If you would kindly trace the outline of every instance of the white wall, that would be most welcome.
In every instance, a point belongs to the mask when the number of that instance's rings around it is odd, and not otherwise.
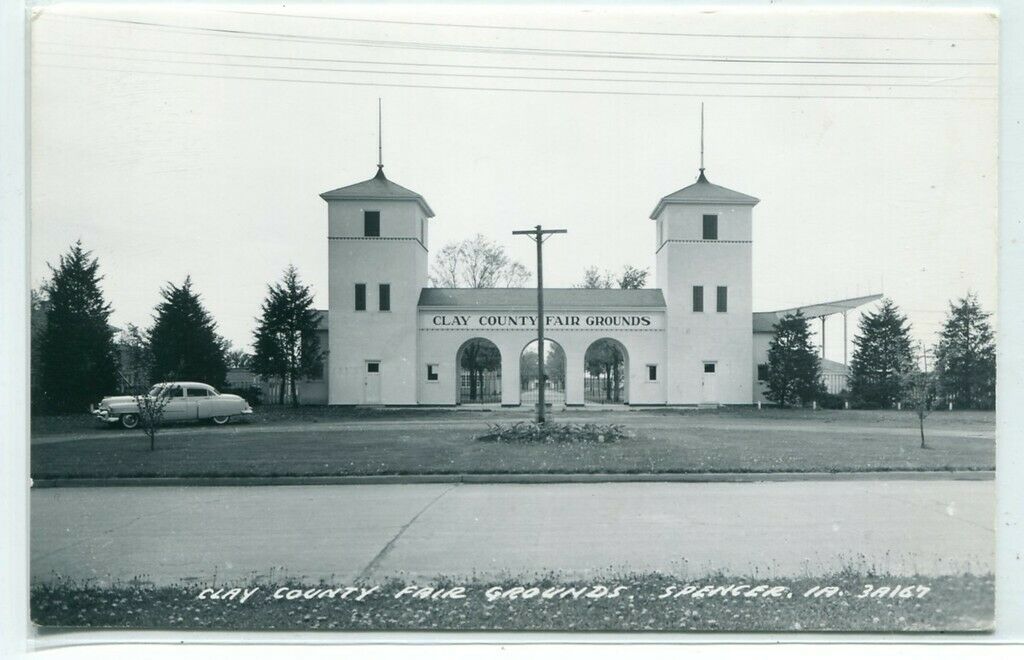
[[[420,221],[427,222],[420,206],[412,201],[330,201],[328,245],[329,277],[329,404],[364,404],[363,384],[366,360],[380,360],[381,403],[387,405],[411,405],[416,403],[416,335],[409,331],[417,326],[417,298],[427,279],[427,249],[420,242]],[[363,214],[364,210],[378,210],[381,214],[381,236],[376,238],[363,237]],[[391,311],[378,311],[378,286],[381,282],[391,284]],[[367,310],[360,312],[354,311],[355,283],[367,284]]]
[[[728,404],[750,404],[753,398],[750,368],[752,361],[752,275],[751,206],[668,204],[655,220],[661,224],[662,245],[658,246],[656,280],[666,299],[667,311],[666,351],[668,364],[667,403],[681,405],[702,403],[705,398],[701,388],[704,362],[716,362],[715,401]],[[702,240],[704,214],[718,214],[718,240]],[[692,312],[692,288],[696,284],[704,287],[704,312]],[[728,287],[728,312],[716,312],[716,290],[719,285]]]
[[[763,392],[767,389],[767,381],[757,381],[757,364],[767,364],[768,358],[769,345],[774,333],[769,332],[756,332],[753,334],[752,369],[752,395],[754,404],[759,401],[764,402],[768,401]]]

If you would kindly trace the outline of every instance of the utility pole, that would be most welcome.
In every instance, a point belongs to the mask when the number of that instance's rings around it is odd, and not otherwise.
[[[564,234],[568,231],[564,229],[543,229],[541,225],[536,225],[534,229],[513,231],[513,235],[527,235],[536,243],[537,255],[537,318],[538,340],[538,399],[537,422],[541,424],[545,423],[545,396],[546,376],[544,362],[545,347],[544,342],[544,317],[542,244],[551,234]]]

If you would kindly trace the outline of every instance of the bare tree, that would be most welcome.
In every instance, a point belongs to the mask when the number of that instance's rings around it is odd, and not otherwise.
[[[924,421],[932,409],[932,405],[936,397],[937,384],[934,372],[928,372],[914,369],[915,370],[904,375],[903,380],[903,402],[910,410],[914,411],[919,420],[920,444],[920,449],[929,449],[926,443]]]
[[[138,408],[138,416],[137,427],[148,437],[150,444],[150,451],[155,451],[155,440],[162,423],[165,409],[171,397],[172,388],[170,384],[157,384],[147,393],[138,385],[133,386],[133,398]]]
[[[523,286],[532,273],[522,264],[512,259],[507,253],[504,247],[488,239],[480,233],[472,238],[456,243],[449,244],[440,250],[432,265],[430,278],[433,286],[452,288],[506,288]]]
[[[150,388],[147,384],[154,360],[146,340],[134,325],[130,324],[121,339],[121,350],[123,357],[121,376],[137,408],[138,413],[131,413],[123,416],[122,423],[126,428],[138,428],[148,437],[151,451],[155,451],[155,440],[163,421],[164,411],[171,397],[171,387],[163,383],[157,384]]]
[[[596,266],[587,267],[582,281],[573,288],[594,289],[610,289],[614,288],[627,289],[639,289],[644,287],[649,273],[648,269],[641,269],[627,264],[623,268],[622,274],[618,276],[607,270],[603,271]]]

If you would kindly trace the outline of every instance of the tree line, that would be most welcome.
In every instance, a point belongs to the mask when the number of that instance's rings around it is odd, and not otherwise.
[[[851,359],[846,393],[843,399],[853,407],[888,408],[903,404],[924,410],[940,404],[969,409],[990,409],[995,407],[996,353],[994,333],[989,322],[990,314],[982,309],[975,293],[950,302],[934,352],[922,346],[915,352],[910,336],[911,326],[892,299],[884,299],[877,311],[865,312],[860,319]],[[781,318],[774,326],[768,354],[767,399],[784,406],[803,405],[829,398],[824,385],[818,352],[811,342],[809,320],[799,311]]]
[[[310,288],[302,283],[294,266],[288,266],[280,282],[269,285],[254,332],[253,355],[235,349],[217,331],[217,325],[188,275],[181,284],[169,282],[161,288],[149,328],[143,329],[129,323],[120,331],[109,323],[114,309],[104,296],[98,259],[78,241],[51,266],[48,279],[31,295],[31,373],[33,410],[37,412],[81,412],[110,393],[143,391],[151,383],[174,381],[199,381],[221,389],[225,384],[229,366],[246,367],[265,379],[275,379],[279,386],[278,401],[284,403],[287,387],[293,404],[298,405],[297,380],[319,371],[322,355],[316,335],[318,320]]]

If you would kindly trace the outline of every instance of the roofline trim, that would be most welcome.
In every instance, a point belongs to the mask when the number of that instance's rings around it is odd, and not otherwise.
[[[386,196],[349,195],[343,194],[333,195],[331,191],[319,194],[321,198],[326,201],[398,201],[416,201],[430,219],[436,215],[422,196],[416,195]]]
[[[752,201],[742,201],[719,199],[710,199],[698,201],[678,200],[668,200],[663,198],[658,204],[648,218],[654,220],[659,216],[666,206],[671,205],[706,206],[710,205],[729,206],[746,206],[753,207],[760,203],[761,200],[757,198],[751,198]]]

